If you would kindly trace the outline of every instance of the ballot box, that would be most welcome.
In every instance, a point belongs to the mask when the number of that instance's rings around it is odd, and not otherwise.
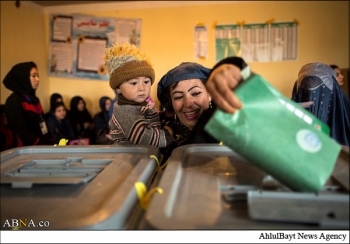
[[[1,152],[1,229],[6,230],[110,230],[128,229],[137,216],[139,202],[135,188],[135,182],[140,182],[148,186],[155,174],[157,165],[154,159],[160,156],[158,148],[150,146],[97,146],[34,146],[18,148]]]
[[[294,191],[282,184],[271,176],[255,166],[228,147],[215,144],[195,144],[178,147],[174,150],[156,186],[162,190],[162,194],[154,194],[140,224],[140,229],[173,230],[259,230],[268,229],[272,230],[301,229],[309,230],[316,229],[349,229],[349,152],[348,147],[344,147],[339,156],[332,174],[321,190],[317,192],[300,192]]]

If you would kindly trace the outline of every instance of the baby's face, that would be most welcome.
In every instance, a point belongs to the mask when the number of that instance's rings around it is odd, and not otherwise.
[[[139,103],[143,102],[149,97],[151,89],[151,79],[148,77],[138,77],[131,79],[121,84],[119,88],[117,88],[117,92],[122,94],[127,100]]]

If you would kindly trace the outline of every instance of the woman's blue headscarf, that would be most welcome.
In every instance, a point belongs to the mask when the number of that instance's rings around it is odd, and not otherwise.
[[[299,72],[298,77],[294,85],[292,93],[292,100],[298,103],[313,101],[313,103],[309,108],[305,108],[323,122],[329,126],[330,130],[330,136],[339,143],[343,145],[349,146],[350,138],[350,103],[348,98],[342,90],[336,80],[336,75],[333,69],[329,65],[321,63],[310,63],[303,66]]]

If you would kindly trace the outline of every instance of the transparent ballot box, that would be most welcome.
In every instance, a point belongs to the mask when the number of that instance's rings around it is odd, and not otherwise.
[[[93,230],[105,230],[128,229],[137,213],[139,207],[137,194],[134,186],[135,182],[141,182],[148,186],[156,171],[157,165],[152,156],[159,157],[158,148],[147,146],[100,146],[38,146],[24,147],[5,151],[1,153],[1,217],[2,229],[41,230],[78,230],[82,229]]]
[[[291,229],[349,229],[349,153],[348,148],[344,148],[337,161],[333,172],[324,187],[319,192],[301,192],[293,191],[240,156],[228,147],[215,144],[198,144],[178,147],[173,152],[157,186],[163,190],[163,194],[155,194],[152,199],[146,211],[140,228],[144,229],[173,230],[225,229],[234,230]]]

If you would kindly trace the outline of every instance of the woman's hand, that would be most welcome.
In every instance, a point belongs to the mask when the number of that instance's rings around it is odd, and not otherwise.
[[[242,109],[242,104],[241,102],[232,90],[240,83],[242,79],[240,69],[234,65],[230,64],[222,64],[213,71],[207,81],[206,84],[207,91],[208,91],[217,107],[226,112],[230,113],[234,113],[238,109]]]

